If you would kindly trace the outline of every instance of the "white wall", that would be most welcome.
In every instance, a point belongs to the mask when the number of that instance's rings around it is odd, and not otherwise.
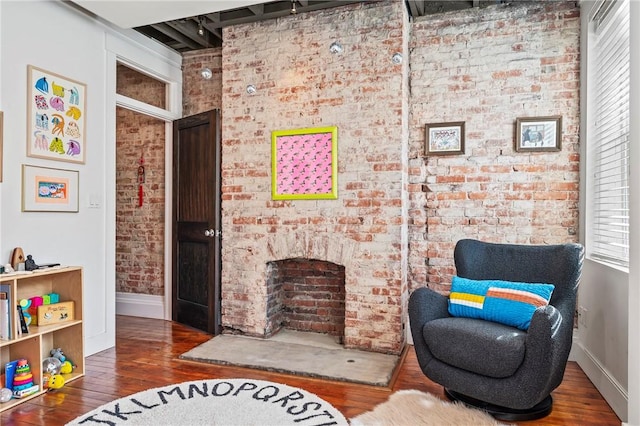
[[[631,172],[630,181],[636,184],[632,187],[630,225],[631,229],[630,248],[629,297],[628,305],[629,313],[629,323],[636,326],[629,327],[628,352],[628,418],[627,423],[635,426],[640,424],[640,336],[637,327],[640,322],[640,213],[640,181],[640,123],[637,119],[640,113],[640,25],[640,3],[632,1],[631,6],[631,88],[630,97],[631,117],[630,130],[631,138],[630,142]]]
[[[635,318],[636,325],[638,317],[637,307],[639,301],[637,285],[632,286],[631,276],[638,273],[639,262],[633,262],[634,257],[638,259],[637,247],[632,247],[632,258],[630,271],[605,265],[587,258],[585,262],[578,298],[578,306],[586,309],[586,313],[579,323],[577,337],[574,347],[575,359],[617,414],[624,421],[629,420],[629,424],[640,424],[637,411],[640,400],[636,390],[635,396],[628,391],[638,386],[638,366],[631,363],[629,352],[633,345],[637,348],[638,343],[637,336],[635,343],[629,339],[635,330],[629,327],[630,319]],[[588,79],[585,66],[588,60],[587,42],[588,38],[588,22],[591,10],[595,2],[584,0],[581,4],[581,58],[582,62],[581,79],[581,189],[580,198],[581,224],[581,241],[585,242],[585,218],[586,207],[584,186],[587,179],[586,156],[586,130],[590,121],[591,110],[586,94]],[[633,218],[633,212],[638,210],[637,198],[631,209],[631,219],[632,244],[638,244],[638,218]],[[640,164],[637,152],[631,164]],[[636,194],[640,193],[640,184],[632,187]],[[637,167],[631,167],[632,173],[638,174]],[[640,182],[637,178],[630,181],[635,183]],[[632,63],[631,75],[634,75]]]
[[[171,75],[179,80],[181,56],[129,30],[124,38],[108,25],[87,16],[70,6],[58,1],[1,1],[0,6],[0,107],[4,112],[4,178],[0,188],[0,259],[9,259],[12,248],[20,246],[38,262],[54,262],[84,266],[84,289],[85,351],[88,355],[113,346],[115,342],[115,63],[120,44],[125,45],[129,59],[137,51],[141,53],[138,63],[144,68],[147,58],[159,61],[162,75]],[[27,68],[30,64],[87,84],[86,137],[86,163],[82,165],[26,157],[26,119]],[[21,164],[31,164],[79,171],[79,190],[80,208],[78,213],[45,213],[21,212]],[[89,196],[98,199],[99,208],[89,208]],[[106,43],[114,33],[120,42]],[[148,68],[158,67],[153,62]]]

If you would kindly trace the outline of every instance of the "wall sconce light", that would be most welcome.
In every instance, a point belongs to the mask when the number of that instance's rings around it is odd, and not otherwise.
[[[292,14],[296,14],[297,13],[296,6],[296,1],[294,0],[292,0],[292,5],[290,13]]]
[[[338,54],[342,52],[343,51],[343,47],[342,46],[339,42],[335,41],[330,45],[329,51],[333,54]]]
[[[212,71],[208,68],[203,68],[200,72],[203,79],[208,80],[212,78]]]
[[[401,64],[403,60],[403,57],[401,53],[397,52],[393,54],[391,59],[393,64]]]
[[[256,93],[257,92],[257,88],[252,84],[248,84],[246,88],[246,93],[250,95],[252,95]]]

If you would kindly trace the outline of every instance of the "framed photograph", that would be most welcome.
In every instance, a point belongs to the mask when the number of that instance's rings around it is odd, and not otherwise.
[[[337,127],[331,127],[308,128],[289,130],[272,131],[272,199],[277,200],[312,199],[338,199],[337,180]]]
[[[86,85],[79,82],[28,64],[28,97],[27,156],[83,164],[86,157]]]
[[[464,154],[465,142],[465,122],[450,122],[446,123],[435,123],[426,125],[426,144],[425,155],[443,155]]]
[[[534,151],[561,151],[561,145],[562,121],[562,116],[551,116],[547,117],[516,118],[516,141],[515,150],[519,152]]]
[[[78,171],[51,168],[28,165],[22,165],[22,211],[27,212],[79,212],[78,181],[79,175]]]

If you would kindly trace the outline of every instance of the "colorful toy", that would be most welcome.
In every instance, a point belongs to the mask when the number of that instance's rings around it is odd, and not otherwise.
[[[62,364],[66,359],[66,358],[61,348],[55,348],[50,351],[50,355],[53,357],[58,359]]]
[[[29,299],[20,299],[19,304],[23,313],[27,327],[31,324],[32,320],[31,314],[30,314],[29,310],[31,306],[33,300]]]
[[[72,372],[74,367],[71,362],[68,359],[62,363],[60,370],[60,374],[68,374]]]
[[[21,398],[31,394],[37,392],[39,388],[33,381],[33,376],[29,365],[27,359],[20,359],[17,363],[16,370],[12,384],[12,397]]]
[[[14,374],[12,389],[14,392],[19,391],[30,388],[33,384],[33,377],[31,373],[30,366],[26,359],[19,359],[18,362],[15,375]]]
[[[43,370],[43,374],[49,374],[51,375],[60,373],[62,368],[63,363],[57,358],[52,357],[48,357],[43,360],[42,366]]]
[[[54,374],[49,377],[48,384],[48,388],[51,389],[59,389],[63,387],[65,383],[65,380],[63,376],[58,374]]]

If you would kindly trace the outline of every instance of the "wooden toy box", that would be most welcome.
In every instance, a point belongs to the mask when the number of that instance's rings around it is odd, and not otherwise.
[[[62,302],[54,304],[44,305],[38,306],[37,311],[37,323],[39,326],[44,325],[54,324],[62,322],[74,320],[74,303],[72,300],[67,302]]]

